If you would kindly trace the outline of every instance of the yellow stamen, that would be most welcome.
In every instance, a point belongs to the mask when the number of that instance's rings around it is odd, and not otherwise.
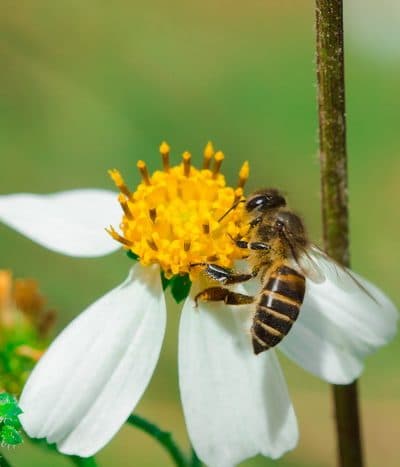
[[[154,223],[156,219],[157,215],[157,213],[156,208],[152,208],[150,209],[149,210],[149,216],[152,222]]]
[[[210,232],[210,226],[208,222],[206,224],[205,222],[202,226],[203,232],[205,234],[209,234]]]
[[[129,247],[132,246],[132,242],[123,237],[115,231],[115,229],[111,226],[107,229],[108,228],[105,229],[108,234],[115,240],[124,245]]]
[[[184,168],[184,174],[187,178],[190,174],[191,160],[191,155],[188,151],[184,152],[182,156]]]
[[[168,144],[165,141],[161,143],[159,150],[162,157],[163,167],[164,171],[167,172],[169,171],[169,160],[170,148]]]
[[[218,261],[218,256],[216,255],[211,255],[213,256],[209,256],[206,258],[207,262],[213,262]]]
[[[242,166],[239,172],[239,175],[238,188],[243,188],[245,184],[249,177],[249,165],[248,161],[245,161]]]
[[[222,163],[222,162],[224,159],[224,154],[220,151],[219,151],[215,154],[214,158],[215,162],[214,161],[213,174],[213,175],[214,180],[217,176],[220,170]]]
[[[147,167],[144,161],[140,160],[137,163],[137,167],[139,170],[142,178],[145,184],[148,186],[151,184]]]
[[[208,142],[204,150],[203,163],[203,169],[209,169],[211,160],[215,152],[214,149],[212,142]]]
[[[127,202],[125,197],[124,196],[120,194],[118,197],[118,200],[124,212],[126,217],[130,220],[134,219],[130,210]]]
[[[117,169],[113,169],[108,171],[108,173],[121,193],[123,193],[127,198],[131,198],[131,193],[124,181],[120,173]]]
[[[240,187],[235,189],[235,193],[234,202],[236,202],[240,200],[243,196],[243,189]]]
[[[205,148],[203,161],[206,168],[199,169],[194,166],[191,154],[186,151],[182,156],[182,162],[175,166],[168,165],[168,170],[158,170],[149,175],[146,165],[142,160],[137,163],[143,179],[129,199],[124,200],[126,210],[120,223],[121,234],[117,232],[111,227],[107,230],[112,237],[138,256],[142,265],[158,264],[167,277],[177,274],[189,274],[192,278],[199,273],[199,268],[190,268],[190,264],[207,262],[210,258],[223,267],[232,267],[235,260],[242,258],[243,252],[230,241],[227,234],[235,238],[241,238],[247,233],[247,223],[244,219],[244,208],[242,203],[232,209],[222,224],[218,221],[234,204],[236,199],[244,194],[242,188],[235,189],[226,185],[225,178],[220,171],[223,158],[222,152],[215,153],[210,142]],[[163,143],[160,147],[160,154],[169,153],[169,148]],[[215,157],[214,165],[210,171],[210,160]]]
[[[150,248],[155,251],[158,251],[158,248],[154,240],[152,239],[147,239],[147,243]]]

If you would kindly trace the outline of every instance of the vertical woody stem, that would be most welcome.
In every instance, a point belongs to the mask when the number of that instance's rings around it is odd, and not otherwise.
[[[343,7],[342,0],[316,0],[316,31],[319,131],[323,230],[325,249],[330,256],[345,266],[349,266],[349,237],[347,187],[346,124],[345,115],[344,58],[343,25]],[[339,385],[332,386],[334,400],[339,461],[338,465],[342,467],[363,467],[357,382],[345,386]]]

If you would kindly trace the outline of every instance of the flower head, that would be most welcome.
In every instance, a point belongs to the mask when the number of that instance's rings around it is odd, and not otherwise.
[[[182,279],[187,278],[179,335],[179,381],[182,403],[190,438],[198,455],[207,465],[229,467],[259,453],[275,458],[296,446],[298,436],[297,422],[274,348],[255,357],[249,331],[253,310],[250,304],[234,308],[223,303],[200,302],[198,309],[194,308],[194,297],[201,287],[192,265],[212,260],[220,266],[229,267],[243,255],[228,238],[245,235],[248,227],[240,204],[225,217],[225,213],[240,198],[249,170],[246,162],[241,168],[237,188],[228,187],[220,171],[223,155],[207,144],[201,170],[192,166],[190,153],[185,152],[178,166],[170,166],[168,145],[164,142],[160,148],[164,169],[150,175],[143,161],[137,162],[142,181],[135,191],[131,191],[117,170],[109,172],[120,191],[118,195],[102,190],[78,190],[50,195],[17,194],[0,197],[0,220],[52,250],[75,256],[100,256],[115,250],[121,245],[137,260],[126,280],[84,310],[55,340],[35,368],[25,387],[20,400],[23,426],[30,436],[44,438],[57,445],[61,452],[87,456],[101,449],[117,432],[144,393],[157,363],[166,326],[165,281],[182,289]],[[306,370],[331,383],[348,384],[362,372],[365,357],[390,340],[396,331],[397,311],[392,302],[377,288],[359,276],[355,282],[347,272],[336,274],[322,256],[318,260],[326,278],[323,283],[306,282],[306,293],[299,317],[290,332],[277,347]],[[261,289],[257,282],[237,288],[253,295]],[[120,232],[111,226],[108,230],[111,238],[104,233],[104,225],[110,225],[120,227]]]
[[[141,265],[159,264],[167,278],[180,274],[194,274],[190,264],[212,261],[226,267],[231,267],[234,261],[243,257],[243,254],[228,237],[244,236],[248,228],[243,222],[243,208],[240,204],[229,217],[220,222],[219,220],[243,194],[243,186],[248,176],[248,162],[243,163],[239,176],[239,186],[235,189],[226,185],[226,181],[220,170],[224,156],[221,151],[214,153],[213,145],[209,142],[204,151],[203,168],[198,169],[192,165],[190,152],[183,152],[182,161],[178,166],[169,166],[169,146],[163,142],[160,147],[163,163],[163,171],[156,171],[150,176],[144,161],[136,163],[143,180],[133,193],[129,190],[120,173],[116,169],[108,171],[120,192],[118,199],[123,211],[123,218],[120,224],[122,236],[112,226],[107,230],[111,236],[139,258]]]

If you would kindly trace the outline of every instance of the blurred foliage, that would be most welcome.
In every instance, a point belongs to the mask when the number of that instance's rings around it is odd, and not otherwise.
[[[0,270],[0,391],[6,391],[19,396],[25,382],[34,366],[43,353],[48,341],[47,336],[54,323],[55,313],[46,309],[44,297],[39,293],[37,282],[27,279],[20,279],[13,282],[11,272]]]
[[[193,161],[199,160],[204,143],[210,139],[226,154],[224,171],[233,184],[241,161],[248,158],[251,169],[249,190],[273,184],[286,192],[293,207],[304,216],[313,240],[320,243],[320,221],[314,57],[314,3],[305,0],[272,2],[253,0],[246,2],[213,1],[193,2],[151,0],[147,2],[94,2],[32,0],[3,4],[1,19],[2,41],[0,51],[2,65],[0,110],[1,192],[46,192],[85,186],[112,188],[106,170],[117,166],[126,175],[131,187],[140,180],[134,165],[138,159],[145,159],[151,170],[160,165],[158,146],[164,138],[171,144],[174,161],[187,148],[193,149]],[[400,262],[398,201],[400,194],[398,121],[400,66],[380,62],[346,42],[346,66],[352,260],[354,269],[378,284],[399,304],[398,267]],[[13,268],[17,275],[37,277],[46,295],[60,310],[60,328],[93,300],[122,281],[131,263],[122,253],[99,259],[64,258],[41,248],[1,225],[1,267]],[[360,386],[369,465],[398,466],[397,440],[400,435],[400,377],[398,371],[399,338],[369,359]],[[335,465],[330,395],[326,385],[286,360],[282,360],[302,431],[299,447],[278,462],[259,457],[246,462],[242,466],[326,467]],[[173,432],[179,442],[187,443],[177,381],[176,350],[179,310],[170,300],[166,342],[152,382],[137,411]],[[171,464],[166,454],[141,432],[126,427],[99,455],[99,465],[152,467]],[[63,467],[69,462],[54,454],[48,454],[26,443],[23,448],[9,454],[13,466]],[[345,27],[351,28],[352,17],[345,17]]]
[[[25,382],[37,360],[22,354],[19,351],[22,346],[28,346],[37,345],[37,335],[30,326],[25,323],[23,325],[13,329],[7,330],[1,330],[0,345],[0,387],[15,394],[20,393]]]
[[[21,425],[18,416],[23,412],[19,407],[15,398],[6,392],[0,392],[0,444],[7,447],[14,446],[22,443],[22,437],[20,431]]]

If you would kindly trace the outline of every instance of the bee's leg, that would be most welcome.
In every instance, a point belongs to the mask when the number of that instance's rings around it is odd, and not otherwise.
[[[259,216],[253,219],[253,220],[249,222],[249,226],[251,230],[253,228],[256,226],[260,223],[261,223],[261,222],[263,218],[262,216]]]
[[[244,249],[259,250],[269,250],[271,249],[270,245],[267,244],[263,242],[249,242],[241,240],[234,240],[233,238],[233,240],[237,247]]]
[[[198,300],[205,301],[223,301],[229,305],[237,305],[250,304],[254,302],[254,297],[243,294],[233,292],[226,288],[220,287],[211,287],[202,291],[195,296],[195,303],[197,308]]]
[[[247,281],[256,276],[258,271],[255,274],[255,270],[254,272],[245,274],[237,273],[231,270],[212,263],[193,263],[190,267],[200,266],[204,266],[204,273],[208,275],[208,276],[224,285],[234,284]]]

